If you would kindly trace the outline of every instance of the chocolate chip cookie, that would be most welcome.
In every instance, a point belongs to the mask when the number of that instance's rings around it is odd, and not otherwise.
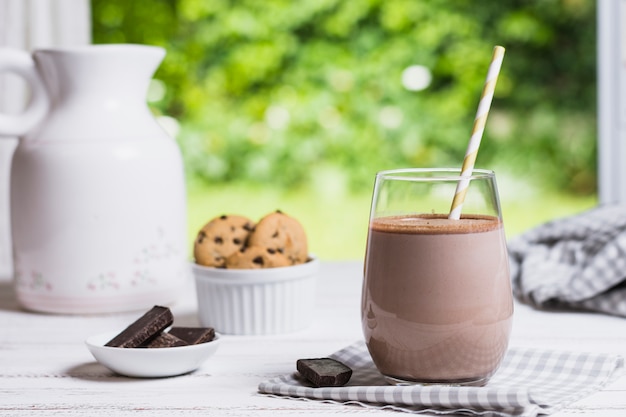
[[[226,268],[231,269],[255,269],[281,267],[291,265],[292,263],[285,255],[275,250],[259,246],[249,246],[229,256],[226,261]]]
[[[199,231],[194,244],[194,255],[196,263],[206,266],[219,267],[225,267],[226,262],[226,258],[239,251],[245,247],[249,236],[254,227],[254,222],[246,217],[237,215],[223,215],[213,219],[209,222]]]
[[[299,221],[280,211],[276,211],[267,215],[260,220],[257,224],[254,231],[250,234],[248,242],[249,246],[259,246],[273,250],[286,256],[292,265],[306,262],[308,255],[308,247],[306,234],[302,226]]]

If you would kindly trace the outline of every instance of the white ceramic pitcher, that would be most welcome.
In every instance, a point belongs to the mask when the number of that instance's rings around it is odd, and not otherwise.
[[[184,177],[181,155],[176,143],[158,125],[147,107],[145,97],[151,77],[165,55],[162,48],[138,45],[98,45],[82,47],[35,50],[33,54],[7,49],[0,49],[0,71],[10,71],[22,76],[30,85],[32,92],[30,102],[20,115],[0,115],[0,135],[20,135],[11,166],[10,203],[16,296],[24,308],[37,311],[60,313],[99,313],[146,309],[156,304],[166,304],[175,300],[187,276],[186,219]]]

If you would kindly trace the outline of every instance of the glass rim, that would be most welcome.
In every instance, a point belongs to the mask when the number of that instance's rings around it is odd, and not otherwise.
[[[461,168],[403,168],[399,169],[384,170],[377,172],[376,179],[395,180],[418,181],[458,181],[461,179],[471,180],[480,179],[489,179],[495,177],[495,171],[486,169],[473,169],[470,175],[461,176]],[[429,176],[423,176],[423,174],[433,174]]]

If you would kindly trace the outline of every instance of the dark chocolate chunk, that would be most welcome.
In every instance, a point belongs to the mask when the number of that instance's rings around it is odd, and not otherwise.
[[[343,386],[348,382],[352,374],[352,370],[344,364],[336,360],[329,358],[318,358],[314,359],[303,359],[297,360],[297,369],[299,373],[316,387],[322,387]]]
[[[175,336],[168,333],[161,333],[154,338],[149,341],[141,346],[147,348],[165,348],[172,347],[187,346],[188,343]]]
[[[124,330],[108,342],[105,346],[114,347],[132,348],[140,346],[155,337],[173,323],[173,316],[169,308],[160,306],[155,306],[130,325]]]
[[[205,328],[201,327],[172,327],[168,333],[175,336],[180,339],[191,345],[203,343],[208,342],[214,339],[215,335],[214,329],[209,327]]]

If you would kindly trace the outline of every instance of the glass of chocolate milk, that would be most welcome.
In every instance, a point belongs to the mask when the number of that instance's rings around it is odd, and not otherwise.
[[[402,169],[379,172],[376,177],[372,203],[366,253],[361,307],[362,325],[366,343],[375,365],[392,385],[435,384],[480,386],[485,384],[498,368],[507,349],[512,322],[513,308],[506,243],[494,171],[474,169],[470,178],[460,220],[447,219],[460,175],[460,169]]]

